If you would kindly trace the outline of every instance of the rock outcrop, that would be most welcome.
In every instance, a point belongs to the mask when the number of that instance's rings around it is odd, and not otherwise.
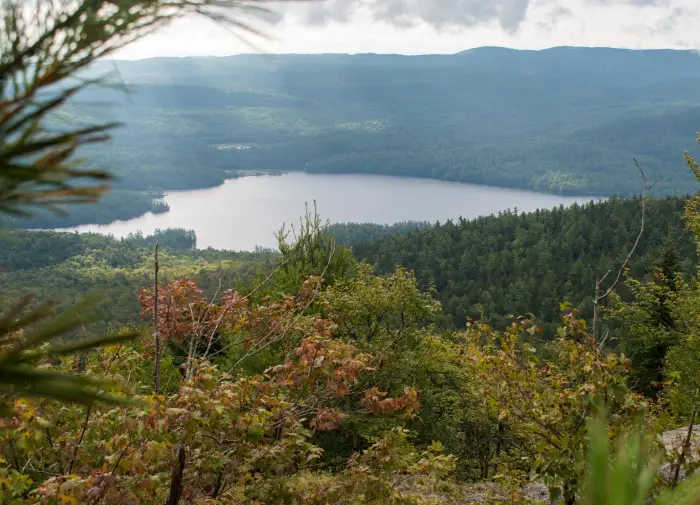
[[[675,462],[682,449],[688,434],[688,426],[665,432],[661,435],[661,440],[667,453],[675,461],[667,463],[660,468],[660,472],[668,482],[672,481],[674,477],[676,467]],[[686,456],[686,464],[700,461],[700,426],[695,425],[692,432],[690,440],[690,449]],[[679,473],[679,480],[684,480],[686,476],[686,472],[685,468],[681,467]]]

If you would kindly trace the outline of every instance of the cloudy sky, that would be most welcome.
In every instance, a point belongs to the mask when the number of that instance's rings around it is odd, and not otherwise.
[[[278,53],[367,52],[412,54],[449,53],[480,46],[501,46],[530,49],[564,45],[624,47],[629,48],[667,48],[700,49],[700,0],[316,0],[283,4],[270,3],[270,8],[278,14],[273,20],[252,22],[256,27],[267,34],[267,38],[250,37],[245,41],[204,19],[192,18],[184,19],[123,50],[117,57],[131,59],[159,56],[220,55],[254,52]]]

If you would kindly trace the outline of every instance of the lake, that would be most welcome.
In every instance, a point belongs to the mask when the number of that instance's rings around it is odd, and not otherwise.
[[[221,186],[207,189],[169,192],[165,198],[171,210],[163,214],[149,214],[126,221],[119,221],[106,225],[85,225],[70,229],[82,232],[97,232],[122,237],[139,230],[148,235],[158,228],[183,228],[196,230],[199,248],[211,247],[232,250],[253,250],[255,246],[276,247],[275,233],[284,222],[297,224],[305,209],[305,201],[312,210],[315,199],[320,216],[333,222],[368,222],[386,224],[411,220],[436,222],[461,217],[472,218],[514,208],[524,211],[552,208],[556,206],[589,201],[591,197],[570,197],[526,191],[425,179],[372,175],[342,175],[310,174],[297,172],[276,176],[245,177],[228,180]]]

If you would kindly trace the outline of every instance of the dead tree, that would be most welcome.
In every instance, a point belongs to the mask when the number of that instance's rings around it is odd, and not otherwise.
[[[697,401],[693,406],[693,407],[686,437],[680,452],[678,454],[672,480],[672,486],[676,487],[679,481],[681,468],[687,457],[687,455],[690,451],[691,447],[691,442],[697,410]]]
[[[633,159],[635,165],[639,171],[643,182],[643,190],[641,200],[642,208],[640,230],[632,247],[628,253],[623,264],[620,267],[614,280],[610,286],[604,291],[603,284],[605,280],[613,270],[608,270],[601,279],[596,280],[594,302],[593,325],[593,338],[596,345],[599,343],[601,312],[600,304],[609,297],[622,278],[637,247],[645,230],[645,226],[647,195],[648,192],[658,181],[648,184],[645,174],[638,161]]]
[[[161,364],[161,345],[159,332],[158,309],[158,279],[159,271],[158,248],[158,242],[156,242],[154,250],[154,294],[153,317],[153,329],[155,345],[155,367],[154,390],[155,394],[159,394],[160,388]]]

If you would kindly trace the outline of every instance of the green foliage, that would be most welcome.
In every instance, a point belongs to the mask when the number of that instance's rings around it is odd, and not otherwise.
[[[370,223],[334,223],[330,225],[330,232],[335,238],[338,244],[346,247],[361,246],[375,241],[381,238],[406,234],[411,232],[429,228],[432,225],[428,222],[406,221],[408,222],[401,222],[390,225],[385,225]]]
[[[673,413],[681,419],[687,419],[690,415],[693,408],[700,400],[700,367],[697,363],[700,359],[700,339],[695,335],[689,335],[682,338],[678,344],[669,350],[664,370],[667,383],[666,390],[669,403]]]
[[[521,464],[527,461],[524,470],[544,479],[549,488],[552,500],[562,498],[567,505],[575,504],[586,469],[586,421],[602,408],[611,412],[611,434],[617,435],[646,412],[647,404],[640,396],[629,391],[625,379],[625,358],[599,350],[586,330],[585,321],[578,318],[576,311],[569,310],[564,317],[553,360],[547,361],[539,359],[536,348],[523,337],[537,333],[537,328],[527,321],[515,322],[501,334],[482,324],[470,324],[467,359],[479,379],[475,383],[476,391],[489,402],[490,407],[517,442],[513,445],[522,449],[521,458],[508,463],[508,458],[503,458],[505,466],[510,471],[523,471]],[[645,427],[649,432],[654,430],[653,422]]]
[[[4,459],[0,458],[0,473],[0,498],[5,505],[21,505],[25,503],[24,498],[25,493],[31,489],[32,480],[29,476],[22,473],[13,468],[9,468],[6,464],[7,463]]]
[[[83,325],[80,313],[89,309],[93,304],[91,300],[85,300],[71,307],[56,317],[51,318],[54,314],[54,307],[46,302],[33,310],[26,310],[32,299],[28,296],[7,310],[0,318],[0,392],[5,395],[40,396],[53,398],[65,401],[88,402],[98,400],[116,402],[125,400],[104,393],[107,384],[101,379],[78,375],[67,375],[45,370],[38,366],[45,360],[78,353],[96,346],[133,339],[140,336],[140,332],[126,331],[111,335],[88,338],[63,343],[58,338]]]
[[[321,276],[325,285],[330,285],[347,275],[353,268],[355,261],[349,248],[337,245],[336,240],[329,228],[330,223],[321,221],[314,201],[314,211],[312,215],[307,209],[297,229],[292,224],[288,230],[285,223],[277,235],[279,250],[281,254],[273,280],[276,292],[286,293],[298,291],[303,280],[309,276]]]
[[[621,330],[620,334],[623,350],[631,356],[633,385],[648,396],[660,395],[668,404],[672,413],[680,419],[687,419],[700,397],[700,368],[697,363],[700,356],[700,346],[696,337],[700,323],[696,313],[700,299],[700,281],[695,271],[690,278],[683,274],[679,259],[687,259],[687,252],[680,253],[673,237],[669,237],[661,250],[650,279],[645,284],[631,278],[626,281],[634,295],[634,300],[627,305],[614,295],[615,309],[608,315],[616,320]],[[696,195],[686,200],[683,215],[687,229],[693,237],[696,249],[700,243],[700,211],[700,198]],[[700,173],[694,159],[686,152],[685,158],[688,169],[700,180]]]
[[[131,233],[126,237],[125,241],[144,247],[154,247],[157,243],[160,248],[166,248],[182,250],[191,250],[196,248],[197,242],[197,238],[194,230],[168,228],[164,230],[156,229],[152,235],[144,236],[141,232]]]
[[[367,352],[376,352],[387,347],[415,347],[421,334],[417,330],[424,323],[428,322],[439,313],[441,306],[427,293],[422,293],[417,287],[414,274],[401,267],[397,268],[391,275],[384,277],[374,275],[372,267],[366,264],[360,264],[354,275],[346,279],[341,279],[320,295],[319,300],[323,314],[333,320],[338,327],[335,333],[340,337],[354,342]]]
[[[372,375],[359,383],[364,395],[349,400],[343,398],[342,405],[362,414],[345,417],[343,423],[348,429],[346,440],[338,440],[337,436],[324,436],[323,446],[330,453],[347,455],[348,451],[355,451],[364,447],[365,442],[400,421],[383,419],[379,422],[365,414],[362,407],[381,408],[381,398],[386,395],[402,396],[406,383],[420,389],[428,386],[430,374],[448,368],[441,361],[447,354],[440,354],[434,341],[423,327],[439,312],[440,306],[431,296],[420,292],[412,273],[399,268],[390,276],[382,277],[374,275],[370,266],[361,263],[352,276],[337,281],[319,294],[316,308],[323,319],[331,321],[334,337],[353,344],[360,351],[374,356]],[[441,439],[437,432],[426,433],[430,428],[416,420],[415,426],[426,443]]]
[[[498,328],[508,326],[512,315],[533,313],[549,338],[555,335],[559,317],[559,303],[568,301],[581,310],[583,317],[591,317],[594,282],[610,269],[615,271],[624,260],[638,234],[641,211],[640,200],[612,198],[604,202],[525,213],[506,212],[495,216],[444,223],[429,229],[381,239],[373,243],[353,247],[357,257],[376,265],[378,272],[388,274],[398,264],[415,271],[422,290],[434,287],[445,311],[440,321],[444,326],[463,328],[467,318],[488,320]],[[669,232],[674,234],[680,260],[677,268],[685,277],[693,273],[696,262],[695,242],[690,234],[684,230],[680,215],[684,204],[681,199],[654,199],[647,202],[647,229],[629,265],[630,276],[640,280],[652,273]],[[631,292],[620,285],[619,292],[625,301],[631,298]]]
[[[664,381],[664,369],[668,353],[679,341],[679,326],[677,305],[682,292],[687,291],[687,284],[679,271],[677,254],[671,238],[662,250],[659,264],[655,267],[649,280],[644,284],[632,278],[625,279],[625,283],[634,296],[634,301],[628,304],[623,303],[617,294],[612,294],[613,304],[612,310],[608,310],[606,317],[615,320],[619,329],[616,333],[620,344],[620,350],[630,357],[632,365],[630,381],[634,389],[650,397],[654,397],[661,391]]]

